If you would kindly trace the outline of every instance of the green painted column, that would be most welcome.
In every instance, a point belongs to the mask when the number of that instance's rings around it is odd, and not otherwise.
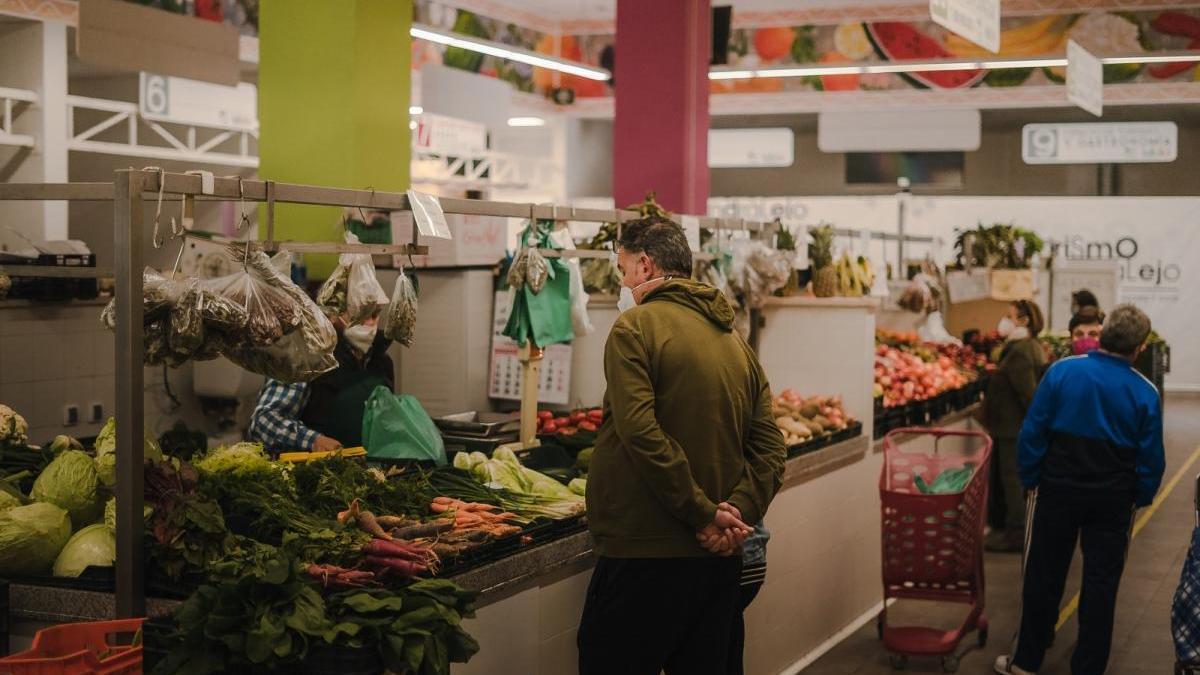
[[[411,139],[409,121],[412,0],[262,0],[260,15],[259,113],[260,127],[260,177],[269,180],[336,187],[404,191],[409,185]],[[329,240],[340,237],[340,208],[280,204],[275,210],[276,239]],[[309,277],[323,278],[334,268],[334,256],[307,256]]]

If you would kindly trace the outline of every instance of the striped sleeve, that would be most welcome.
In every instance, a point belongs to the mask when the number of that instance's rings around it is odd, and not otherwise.
[[[259,395],[252,417],[248,433],[250,438],[262,442],[265,448],[274,453],[292,450],[310,450],[319,436],[318,432],[307,427],[298,419],[309,396],[308,386],[304,383],[286,383],[272,379],[268,379]]]

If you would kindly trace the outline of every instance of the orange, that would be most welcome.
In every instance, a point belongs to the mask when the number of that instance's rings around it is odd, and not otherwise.
[[[769,62],[779,60],[790,54],[795,35],[793,29],[789,27],[768,27],[756,29],[754,35],[754,43],[755,51],[761,62]]]
[[[860,89],[860,76],[856,74],[850,75],[826,75],[820,77],[824,91],[854,91]],[[823,63],[843,63],[849,60],[840,54],[834,52],[830,52],[823,55],[820,60]]]

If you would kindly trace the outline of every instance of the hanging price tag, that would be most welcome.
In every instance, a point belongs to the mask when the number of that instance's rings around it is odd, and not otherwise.
[[[1099,118],[1103,113],[1103,66],[1101,60],[1073,40],[1068,40],[1067,89],[1068,100]]]
[[[445,239],[453,239],[439,200],[436,196],[412,190],[406,191],[409,201],[411,210],[420,234],[424,236]]]
[[[929,0],[930,14],[933,21],[964,38],[994,53],[1000,52],[1000,0]]]
[[[700,227],[698,217],[694,216],[683,215],[681,218],[681,226],[686,236],[690,250],[699,251],[701,246],[700,241]]]

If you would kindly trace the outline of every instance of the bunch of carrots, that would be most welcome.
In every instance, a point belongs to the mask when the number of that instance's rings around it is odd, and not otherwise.
[[[499,539],[520,532],[520,527],[507,522],[517,517],[514,513],[500,512],[498,507],[488,504],[468,502],[444,496],[440,496],[433,499],[429,509],[434,513],[452,515],[455,530],[480,530]]]

